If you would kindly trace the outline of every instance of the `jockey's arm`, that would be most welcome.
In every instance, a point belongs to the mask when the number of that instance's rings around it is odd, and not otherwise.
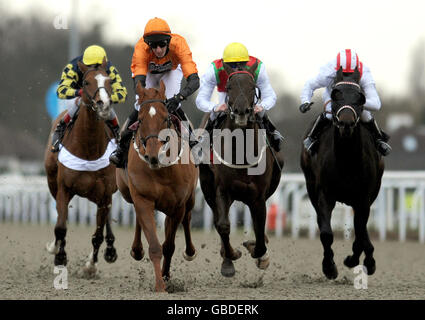
[[[191,73],[186,79],[186,86],[180,90],[179,95],[180,95],[185,99],[191,95],[199,88],[200,84],[200,82],[199,77],[197,73]]]
[[[370,71],[369,68],[368,68],[364,66],[364,69],[362,77],[360,81],[360,84],[365,94],[366,101],[364,105],[364,108],[369,111],[376,111],[380,110],[381,106],[381,102],[375,86],[375,83],[372,76]]]
[[[73,65],[71,64],[67,64],[62,73],[60,82],[57,89],[57,95],[59,99],[73,99],[78,96],[78,89],[76,89],[78,86],[78,72],[73,69]]]
[[[180,63],[183,74],[186,79],[186,86],[179,91],[178,95],[183,97],[183,99],[187,99],[191,95],[199,88],[200,84],[197,67],[195,63],[192,58],[192,54],[188,45],[185,39],[181,37],[178,42],[176,49],[176,54]]]
[[[216,87],[217,83],[215,75],[214,68],[212,64],[210,64],[208,69],[206,73],[201,77],[200,84],[200,89],[196,98],[196,105],[198,109],[204,112],[209,112],[213,111],[216,106],[216,104],[210,100],[215,87]]]
[[[276,94],[271,85],[266,71],[265,68],[264,64],[262,64],[261,67],[258,77],[257,81],[257,85],[261,92],[261,101],[258,105],[262,107],[262,108],[266,110],[270,110],[275,105],[277,98]]]
[[[332,82],[336,74],[335,68],[333,66],[334,61],[332,61],[321,67],[319,73],[315,76],[306,81],[302,90],[301,97],[300,95],[301,104],[310,103],[314,93],[314,91],[320,88],[328,87]]]
[[[109,69],[109,76],[111,80],[111,84],[112,90],[111,99],[113,103],[124,103],[126,99],[127,95],[127,90],[123,84],[122,85],[122,80],[119,74],[117,69],[113,66],[112,65]]]

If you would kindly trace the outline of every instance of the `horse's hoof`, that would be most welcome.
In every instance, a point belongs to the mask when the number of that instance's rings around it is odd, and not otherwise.
[[[266,270],[268,267],[270,263],[270,259],[268,254],[266,250],[266,253],[261,257],[256,259],[256,264],[258,268],[262,270]]]
[[[231,259],[225,258],[222,263],[221,270],[221,274],[226,277],[233,277],[235,274],[235,269],[233,263]]]
[[[248,241],[243,242],[243,246],[248,250],[250,254],[253,254],[255,247],[256,241],[252,240],[248,240]]]
[[[87,261],[83,269],[84,274],[88,277],[94,277],[96,275],[97,269],[97,263],[92,263],[91,261]]]
[[[62,265],[65,266],[67,265],[67,256],[65,252],[61,253],[59,253],[55,255],[54,264],[56,266]]]
[[[347,256],[344,260],[344,265],[349,268],[353,268],[359,265],[359,259],[354,257],[355,256]]]
[[[185,251],[183,251],[183,255],[184,259],[188,261],[192,261],[196,258],[197,254],[197,253],[196,249],[194,253],[192,256],[187,255]]]
[[[46,243],[46,249],[48,253],[53,254],[55,255],[59,253],[59,242],[56,246],[55,241],[54,239],[53,241],[49,243],[50,242]]]
[[[364,261],[364,265],[367,269],[367,274],[369,275],[373,275],[375,273],[376,269],[376,264],[374,258],[365,258]]]
[[[104,253],[104,258],[106,262],[111,263],[115,262],[117,260],[117,256],[116,249],[113,247],[107,247]]]
[[[144,256],[144,252],[143,248],[138,249],[136,248],[132,248],[130,252],[131,256],[137,261],[143,260],[142,259]]]
[[[337,268],[333,260],[331,263],[327,263],[323,262],[322,265],[322,270],[325,275],[328,279],[332,280],[337,278],[338,274]]]

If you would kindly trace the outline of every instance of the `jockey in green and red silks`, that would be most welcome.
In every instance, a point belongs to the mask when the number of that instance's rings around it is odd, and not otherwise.
[[[62,72],[61,79],[57,91],[57,95],[59,99],[66,99],[65,103],[67,111],[58,124],[53,134],[51,151],[55,152],[59,151],[59,146],[66,127],[75,115],[80,105],[80,101],[83,90],[83,75],[78,66],[79,61],[90,67],[100,66],[105,58],[107,62],[107,68],[106,72],[111,80],[111,85],[112,89],[111,98],[112,103],[124,103],[127,96],[127,89],[123,86],[121,77],[118,72],[117,68],[108,61],[105,50],[101,47],[97,45],[91,45],[85,49],[84,53],[70,61],[65,67]],[[115,112],[112,110],[110,119],[107,120],[107,124],[110,126],[114,133],[115,137],[119,137],[119,123]]]
[[[196,104],[199,110],[210,113],[209,120],[205,129],[210,132],[213,129],[217,115],[227,109],[226,99],[227,95],[226,86],[229,76],[224,69],[224,64],[226,64],[234,70],[248,70],[256,63],[258,64],[254,74],[254,80],[258,89],[257,93],[261,98],[254,107],[254,112],[263,122],[266,129],[273,137],[272,143],[276,150],[280,149],[280,143],[283,138],[276,128],[271,122],[266,113],[269,110],[274,107],[277,99],[276,94],[271,85],[263,62],[255,57],[249,55],[247,49],[243,44],[234,42],[226,46],[221,59],[214,60],[209,66],[207,70],[201,78],[200,90],[196,99]],[[217,86],[219,102],[217,104],[211,100],[212,93]]]

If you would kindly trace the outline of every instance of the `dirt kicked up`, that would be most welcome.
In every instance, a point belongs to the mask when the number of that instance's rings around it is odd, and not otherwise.
[[[0,224],[0,299],[163,299],[264,299],[268,300],[309,299],[425,299],[425,245],[414,242],[401,243],[392,241],[382,242],[372,240],[375,247],[376,273],[368,278],[367,289],[355,289],[354,282],[357,274],[343,266],[343,259],[351,252],[352,240],[335,240],[333,247],[339,274],[337,280],[327,280],[321,271],[322,247],[319,240],[293,239],[286,237],[280,239],[270,236],[268,245],[271,263],[266,271],[259,270],[242,244],[244,240],[253,239],[253,235],[237,233],[231,235],[231,244],[243,252],[242,257],[235,262],[236,274],[233,278],[225,278],[220,274],[221,258],[219,252],[220,244],[218,234],[214,231],[208,234],[201,231],[193,231],[193,241],[199,255],[191,263],[183,259],[184,239],[183,230],[177,230],[176,247],[171,266],[171,279],[168,284],[168,294],[157,294],[153,292],[154,280],[153,268],[146,255],[141,262],[133,260],[130,255],[130,248],[133,238],[133,229],[114,227],[118,260],[112,264],[106,263],[103,258],[104,243],[99,254],[98,272],[96,276],[89,278],[82,271],[91,249],[91,237],[95,228],[70,225],[68,229],[66,250],[68,255],[68,290],[56,290],[53,285],[55,278],[53,261],[54,257],[45,250],[45,244],[53,239],[53,226],[46,226],[10,224]],[[143,235],[144,250],[148,252],[147,243]],[[158,230],[159,237],[163,240],[163,231]]]

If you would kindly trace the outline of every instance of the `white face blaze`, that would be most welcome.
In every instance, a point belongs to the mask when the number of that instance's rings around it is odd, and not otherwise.
[[[101,74],[99,74],[95,76],[95,80],[96,79],[98,84],[98,88],[102,88],[99,91],[100,98],[102,101],[105,107],[108,107],[110,104],[110,99],[106,90],[104,87],[105,81],[109,79],[109,77],[106,77]]]
[[[151,105],[149,112],[149,114],[151,117],[152,119],[156,114],[156,109],[152,106]]]

